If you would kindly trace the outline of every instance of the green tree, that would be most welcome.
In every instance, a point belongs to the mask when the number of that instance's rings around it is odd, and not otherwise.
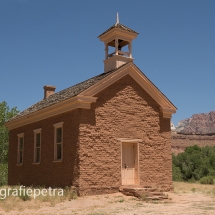
[[[199,146],[195,145],[193,146],[187,147],[183,153],[179,153],[176,157],[174,154],[172,155],[173,169],[173,180],[178,180],[178,182],[181,178],[185,181],[192,181],[199,180],[204,177],[209,176],[215,177],[215,147],[213,146],[207,146],[200,148]]]
[[[0,185],[3,184],[7,183],[7,173],[8,149],[8,145],[9,139],[8,130],[5,126],[4,123],[9,119],[15,116],[19,112],[16,107],[15,107],[11,109],[9,107],[5,101],[4,101],[0,103]]]
[[[183,179],[181,171],[179,167],[176,167],[173,163],[172,166],[172,173],[173,181],[183,181]]]

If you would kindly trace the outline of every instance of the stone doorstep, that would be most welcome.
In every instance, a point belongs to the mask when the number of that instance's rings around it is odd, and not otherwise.
[[[133,196],[139,198],[145,199],[146,201],[149,200],[161,200],[168,199],[167,195],[166,195],[162,192],[157,190],[156,188],[148,187],[144,187],[136,186],[138,187],[132,186],[121,186],[119,189],[119,191],[123,193],[125,195],[129,196]]]
[[[147,197],[147,200],[163,200],[164,198],[160,196],[155,196],[151,197]]]

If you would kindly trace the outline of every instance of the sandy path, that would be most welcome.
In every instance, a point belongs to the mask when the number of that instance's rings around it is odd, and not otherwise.
[[[180,194],[168,193],[170,200],[165,202],[154,202],[148,203],[138,200],[135,198],[125,196],[120,193],[116,193],[114,194],[103,195],[95,196],[81,197],[75,200],[61,202],[53,206],[49,203],[40,202],[36,202],[33,200],[21,203],[24,204],[18,209],[7,212],[3,211],[0,207],[0,214],[24,214],[33,215],[37,214],[42,215],[46,215],[50,214],[55,215],[67,214],[88,215],[106,215],[110,214],[113,215],[117,214],[122,215],[141,215],[145,214],[150,215],[204,215],[215,215],[215,196],[191,193],[189,194]],[[23,209],[27,207],[31,209]]]

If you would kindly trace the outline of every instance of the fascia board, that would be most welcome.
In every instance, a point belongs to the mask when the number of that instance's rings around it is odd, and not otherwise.
[[[128,70],[127,67],[124,67],[122,68],[110,75],[98,82],[89,88],[79,94],[79,95],[90,96],[95,96],[95,95],[109,86],[123,77],[128,74]]]
[[[125,41],[130,42],[132,41],[132,38],[131,38],[126,35],[123,35],[117,34],[115,35],[109,35],[109,37],[106,37],[105,40],[102,41],[106,44],[107,44],[112,41],[116,39],[117,38],[119,38]]]
[[[80,95],[90,96],[94,96],[104,89],[106,88],[115,82],[127,75],[130,75],[147,93],[163,108],[160,110],[164,110],[174,113],[176,112],[176,109],[161,92],[157,89],[141,71],[131,62],[132,63],[128,63],[125,67],[121,68],[112,74],[103,79],[99,82],[94,85],[81,93]]]
[[[117,36],[122,37],[129,41],[130,41],[136,38],[137,36],[137,34],[135,33],[116,28],[113,29],[100,37],[100,41],[102,41],[106,43],[107,43],[107,41],[109,42],[113,40],[111,39],[110,41],[110,38],[114,38],[113,39],[117,37]]]
[[[172,109],[176,111],[176,109],[169,101],[149,80],[146,76],[144,76],[142,72],[138,71],[140,69],[135,68],[132,64],[131,68],[137,72],[133,72],[130,70],[129,74],[141,86],[163,109]]]
[[[70,99],[60,102],[56,104],[43,109],[30,114],[9,122],[5,123],[5,126],[10,130],[14,129],[18,127],[32,123],[51,117],[79,108],[90,109],[91,107],[91,103],[96,102],[97,97],[85,96],[77,96]]]
[[[140,74],[140,76],[144,77],[144,79],[148,84],[149,86],[150,84],[151,88],[153,88],[157,95],[158,94],[162,99],[164,103],[165,100],[165,102],[162,107],[164,108],[168,108],[168,107],[175,110],[176,112],[177,108],[167,99],[167,97],[162,94],[151,82],[139,69],[134,63],[132,66],[136,72]]]

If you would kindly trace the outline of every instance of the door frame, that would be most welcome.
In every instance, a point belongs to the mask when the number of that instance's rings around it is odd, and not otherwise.
[[[134,167],[135,172],[134,175],[135,173],[134,185],[138,185],[140,184],[139,163],[139,142],[142,142],[142,139],[138,139],[126,138],[119,138],[116,140],[120,141],[121,157],[120,167],[121,173],[121,185],[122,183],[122,151],[123,143],[131,143],[135,144],[135,169]]]

